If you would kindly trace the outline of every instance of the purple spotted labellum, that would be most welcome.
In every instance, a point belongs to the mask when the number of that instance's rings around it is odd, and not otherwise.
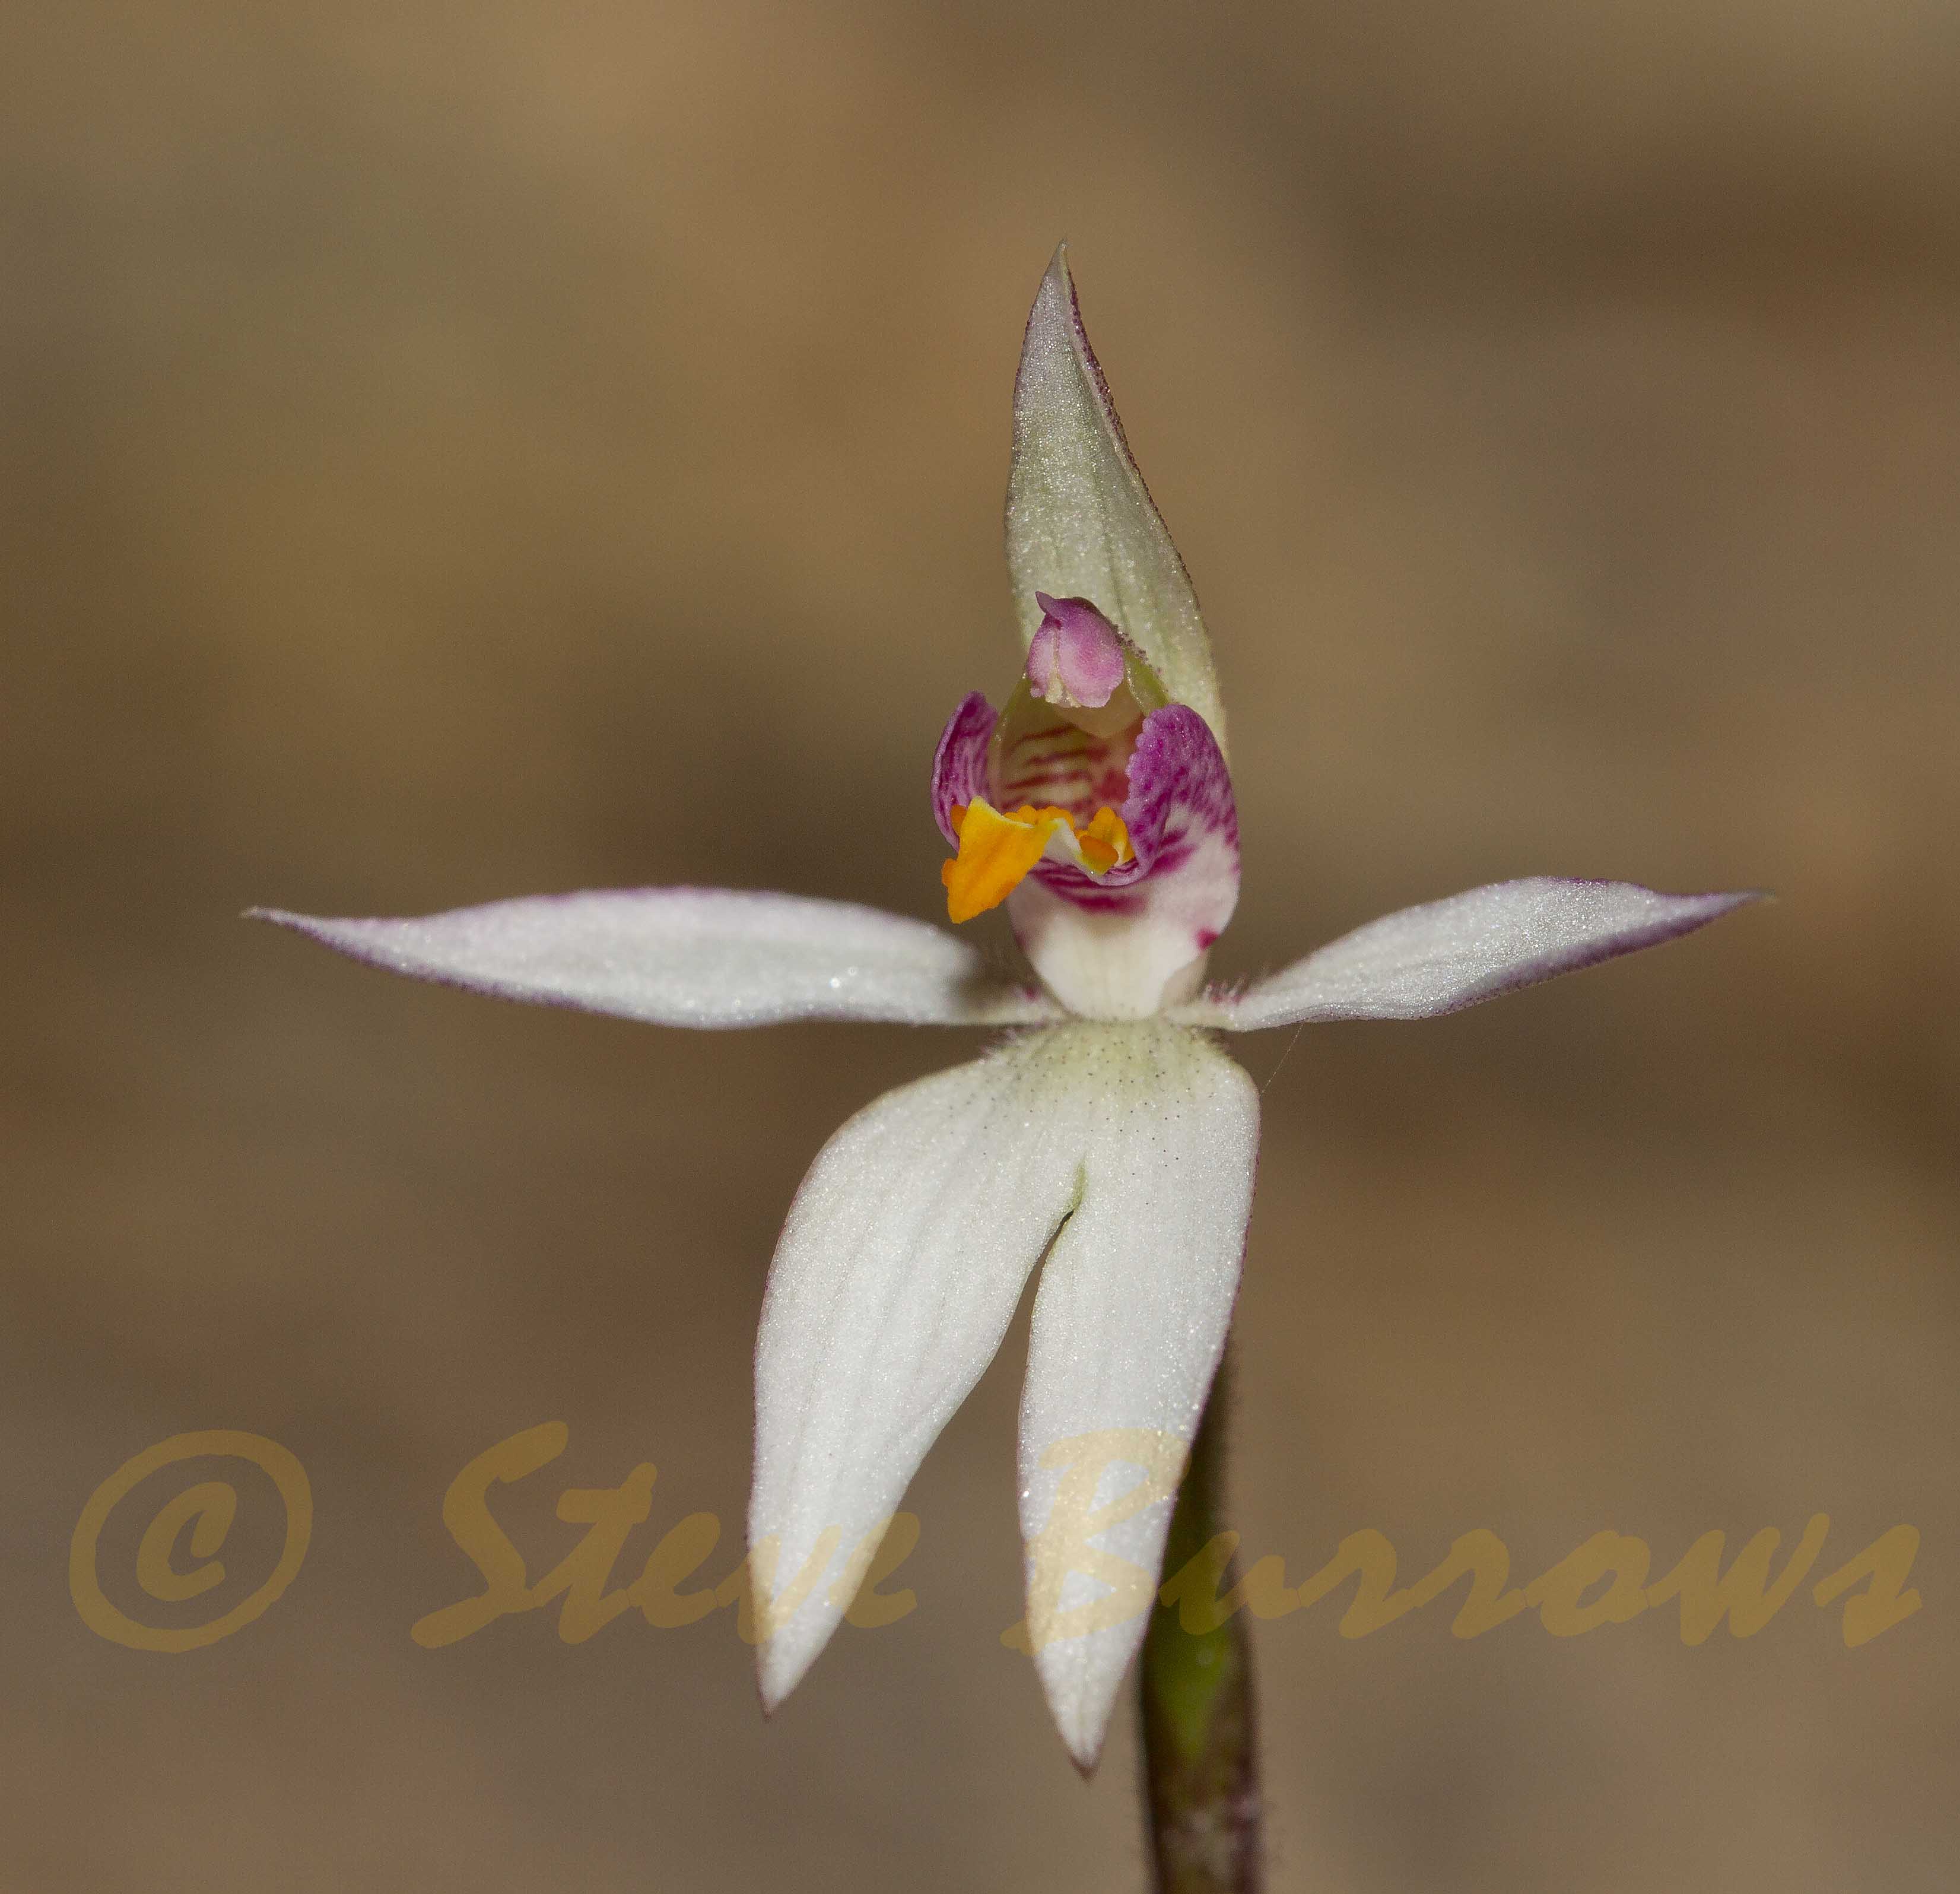
[[[957,706],[940,740],[931,779],[931,812],[955,854],[943,874],[954,922],[1003,902],[1036,982],[999,977],[966,940],[925,922],[847,904],[765,893],[664,887],[530,898],[411,919],[329,919],[256,911],[373,965],[504,996],[701,1028],[826,1018],[1021,1028],[979,1058],[907,1085],[866,1106],[822,1150],[791,1205],[770,1272],[756,1354],[756,1453],[749,1523],[765,1705],[779,1703],[822,1650],[925,1453],[996,1353],[1029,1276],[1041,1262],[1020,1424],[1021,1524],[1029,1545],[1028,1641],[1063,1740],[1080,1765],[1093,1765],[1148,1611],[1084,1615],[1080,1589],[1057,1590],[1035,1552],[1062,1490],[1071,1441],[1127,1441],[1136,1463],[1176,1461],[1189,1446],[1222,1354],[1239,1280],[1259,1133],[1257,1091],[1214,1035],[1322,1020],[1426,1018],[1691,931],[1754,897],[1745,893],[1672,896],[1624,883],[1532,878],[1491,885],[1386,916],[1244,988],[1205,986],[1206,957],[1236,906],[1240,869],[1236,816],[1211,652],[1188,576],[1131,456],[1058,251],[1030,314],[1016,390],[1007,546],[1026,662],[998,713],[977,693]],[[1097,1535],[1102,1552],[1155,1579],[1171,1511],[1169,1488]]]

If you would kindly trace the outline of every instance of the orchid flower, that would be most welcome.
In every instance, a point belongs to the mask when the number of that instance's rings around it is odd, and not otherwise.
[[[1192,584],[1128,449],[1058,250],[1033,303],[1016,386],[1006,540],[1025,661],[1000,712],[972,694],[946,724],[931,771],[931,812],[951,849],[943,875],[953,923],[1002,903],[1038,985],[1000,976],[965,939],[918,919],[789,894],[670,887],[513,899],[415,919],[328,919],[260,910],[264,917],[382,968],[507,997],[704,1029],[816,1018],[1017,1029],[980,1058],[887,1093],[845,1124],[817,1157],[791,1207],[769,1273],[756,1355],[756,1442],[749,1531],[762,1699],[773,1710],[820,1653],[928,1450],[997,1353],[1029,1275],[1040,1263],[1019,1432],[1021,1530],[1032,1547],[1057,1500],[1066,1442],[1093,1434],[1190,1444],[1224,1347],[1240,1271],[1258,1144],[1258,1092],[1215,1036],[1331,1019],[1424,1019],[1693,931],[1752,897],[1736,893],[1672,896],[1624,883],[1531,878],[1485,887],[1381,918],[1242,989],[1204,985],[1207,954],[1235,909],[1241,858],[1217,681]],[[1148,1612],[1074,1635],[1032,1637],[1036,1663],[1064,1741],[1083,1768],[1094,1762]],[[1102,1546],[1153,1577],[1160,1567],[1171,1504],[1163,1496],[1103,1533]]]

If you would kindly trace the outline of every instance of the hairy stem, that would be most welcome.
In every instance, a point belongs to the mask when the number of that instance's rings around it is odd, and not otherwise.
[[[1159,1605],[1153,1612],[1141,1666],[1146,1801],[1159,1894],[1255,1894],[1262,1884],[1261,1810],[1247,1614],[1236,1611],[1222,1622],[1192,1632],[1183,1628],[1179,1605]],[[1220,1533],[1229,1361],[1218,1371],[1181,1485],[1166,1549],[1163,1574],[1166,1580],[1178,1573]]]

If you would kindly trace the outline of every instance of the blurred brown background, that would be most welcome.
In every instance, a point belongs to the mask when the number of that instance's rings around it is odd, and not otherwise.
[[[527,1010],[393,982],[240,923],[253,901],[329,913],[412,912],[590,884],[700,880],[937,910],[940,850],[923,802],[931,745],[966,689],[999,695],[1013,666],[999,546],[1009,393],[1022,318],[1058,237],[1071,238],[1089,321],[1128,425],[1206,603],[1233,716],[1248,867],[1239,919],[1214,957],[1226,973],[1277,963],[1385,909],[1536,871],[1781,896],[1694,941],[1439,1024],[1312,1029],[1241,1043],[1268,1117],[1242,1307],[1237,1523],[1298,1577],[1373,1526],[1406,1579],[1488,1526],[1520,1581],[1606,1525],[1647,1539],[1659,1572],[1710,1528],[1834,1522],[1818,1576],[1901,1522],[1923,1532],[1917,1617],[1858,1650],[1808,1586],[1759,1636],[1683,1646],[1672,1609],[1556,1641],[1527,1617],[1469,1644],[1440,1606],[1353,1643],[1338,1603],[1258,1631],[1277,1889],[1922,1889],[1952,1886],[1959,1611],[1960,18],[1945,1],[1573,7],[27,5],[0,21],[5,322],[5,1625],[9,1888],[1131,1889],[1141,1884],[1131,1738],[1083,1787],[1053,1736],[1026,1663],[999,1647],[1017,1614],[1017,1336],[916,1482],[918,1610],[876,1634],[846,1630],[772,1727],[727,1615],[566,1646],[553,1607],[431,1653],[415,1618],[478,1587],[441,1525],[450,1478],[519,1429],[562,1419],[571,1446],[500,1504],[537,1576],[575,1539],[551,1507],[565,1486],[610,1486],[641,1459],[662,1469],[621,1583],[667,1526],[704,1509],[740,1531],[751,1338],[775,1230],[829,1132],[880,1090],[969,1055],[978,1039],[833,1027],[699,1036]],[[311,1477],[312,1550],[269,1612],[184,1657],[126,1650],[86,1629],[65,1584],[68,1536],[88,1493],[124,1459],[187,1429],[247,1428],[284,1443]],[[200,1622],[269,1568],[270,1490],[241,1479],[225,1587],[181,1607],[148,1603],[132,1578],[135,1499],[103,1542],[111,1596],[158,1622]]]

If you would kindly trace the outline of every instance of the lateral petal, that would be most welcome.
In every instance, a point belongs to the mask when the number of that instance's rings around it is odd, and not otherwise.
[[[320,918],[273,909],[252,909],[250,916],[294,929],[349,955],[387,969],[505,997],[688,1027],[739,1027],[804,1017],[961,1025],[1029,1023],[1058,1017],[1053,1003],[990,972],[975,948],[930,924],[854,904],[764,892],[673,887],[587,892],[507,900],[416,918]]]
[[[1200,1035],[1154,1020],[1125,1025],[1077,1023],[1044,1034],[1101,1103],[1088,1122],[1082,1198],[1052,1247],[1036,1292],[1020,1431],[1021,1519],[1027,1553],[1028,1638],[1064,1743],[1086,1771],[1098,1758],[1122,1678],[1144,1634],[1157,1587],[1176,1482],[1222,1351],[1238,1284],[1255,1169],[1258,1122],[1257,1088],[1236,1063]]]
[[[1389,914],[1353,931],[1236,994],[1211,994],[1174,1012],[1184,1022],[1247,1031],[1305,1021],[1346,1019],[1418,1019],[1445,1014],[1521,987],[1681,937],[1761,896],[1755,891],[1673,896],[1631,883],[1532,877],[1478,887],[1449,898]]]
[[[1007,505],[1007,552],[1024,649],[1030,646],[1045,616],[1037,593],[1090,601],[1140,648],[1174,701],[1190,705],[1204,718],[1223,749],[1226,732],[1210,647],[1188,575],[1134,462],[1082,321],[1064,246],[1058,247],[1042,282],[1029,319],[1015,391],[1013,445]]]
[[[795,1199],[772,1265],[756,1349],[756,1440],[749,1523],[751,1553],[766,1545],[775,1609],[759,1611],[759,1675],[765,1707],[772,1708],[798,1682],[849,1606],[842,1578],[850,1555],[889,1521],[927,1450],[997,1352],[1028,1275],[1078,1197],[1086,1127],[1093,1104],[1052,1056],[1046,1032],[886,1094],[847,1122],[817,1157]]]

